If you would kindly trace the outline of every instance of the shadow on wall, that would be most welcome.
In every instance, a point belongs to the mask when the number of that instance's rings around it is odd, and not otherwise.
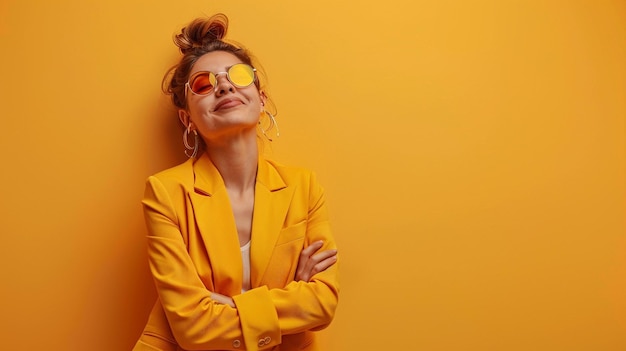
[[[183,126],[178,117],[177,109],[171,101],[170,96],[162,92],[159,85],[159,90],[160,94],[155,97],[150,106],[146,106],[146,112],[143,116],[146,134],[142,136],[143,139],[144,153],[143,157],[146,162],[145,166],[149,176],[150,175],[178,164],[184,162],[187,158],[184,152],[185,148],[183,144],[182,137],[184,131]],[[169,62],[176,62],[176,58],[172,58]]]
[[[117,268],[123,283],[116,291],[121,295],[113,304],[120,308],[117,317],[112,317],[110,321],[115,321],[119,324],[114,325],[115,335],[123,335],[123,340],[119,340],[121,349],[130,350],[135,343],[144,327],[151,309],[156,300],[156,293],[148,266],[145,239],[146,231],[140,202],[145,179],[149,176],[163,170],[184,162],[187,158],[184,153],[185,149],[182,140],[183,129],[178,117],[177,112],[168,95],[161,93],[145,107],[145,112],[141,117],[143,126],[141,136],[139,141],[141,153],[137,158],[142,161],[138,163],[142,173],[142,178],[137,192],[139,196],[136,203],[138,210],[133,212],[137,216],[126,223],[135,223],[128,234],[131,238],[124,242],[129,245],[124,252],[126,265],[121,265]]]

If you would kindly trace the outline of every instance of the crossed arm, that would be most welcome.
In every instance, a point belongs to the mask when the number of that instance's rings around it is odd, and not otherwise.
[[[335,263],[337,258],[334,242],[330,234],[323,192],[315,182],[311,182],[308,204],[309,208],[306,231],[310,243],[301,251],[293,280],[282,288],[257,287],[237,296],[226,296],[218,294],[207,288],[201,280],[181,235],[181,225],[188,225],[176,213],[172,198],[177,189],[169,183],[167,187],[157,178],[151,177],[148,182],[143,203],[149,232],[148,241],[150,263],[163,311],[176,342],[184,349],[232,349],[233,341],[244,340],[247,349],[256,350],[257,342],[260,338],[272,340],[268,347],[281,343],[281,336],[324,328],[332,319],[337,301],[338,289]]]
[[[335,249],[319,251],[323,245],[323,241],[317,241],[302,250],[299,260],[294,281],[302,281],[309,282],[314,275],[325,270],[336,262],[337,258],[337,250]],[[211,294],[211,299],[217,302],[231,307],[236,308],[233,298],[213,292]]]

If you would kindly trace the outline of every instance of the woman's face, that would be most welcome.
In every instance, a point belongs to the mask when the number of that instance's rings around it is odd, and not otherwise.
[[[264,100],[254,83],[241,89],[228,80],[226,74],[219,74],[215,83],[215,88],[206,95],[196,95],[187,88],[187,110],[179,110],[179,116],[185,125],[190,121],[206,142],[217,141],[222,138],[251,131],[256,135],[256,129],[263,106]],[[215,51],[206,54],[199,58],[192,68],[190,77],[201,70],[216,73],[226,72],[231,66],[243,62],[231,53],[223,51]]]

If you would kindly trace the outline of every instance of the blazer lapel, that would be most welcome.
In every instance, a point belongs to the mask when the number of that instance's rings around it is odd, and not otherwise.
[[[212,273],[215,292],[229,296],[241,294],[243,269],[236,226],[228,195],[221,176],[219,172],[207,155],[203,154],[194,164],[194,173],[195,179],[194,192],[189,194],[193,209],[193,216],[201,238],[205,247],[198,247],[193,249],[199,250],[206,249]]]
[[[274,247],[284,223],[294,191],[294,189],[288,187],[274,166],[260,156],[258,165],[256,186],[255,187],[255,199],[252,229],[251,250],[251,283],[253,287],[260,286],[268,264],[273,253]]]

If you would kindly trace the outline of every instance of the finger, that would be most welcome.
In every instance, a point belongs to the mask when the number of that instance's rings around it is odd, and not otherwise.
[[[309,247],[304,248],[301,253],[301,257],[309,257],[315,253],[317,251],[323,246],[323,241],[317,241],[307,246]]]
[[[336,263],[337,259],[336,255],[329,257],[316,264],[311,272],[311,277],[320,272],[324,271],[331,266]]]
[[[297,277],[295,281],[303,281],[308,282],[310,280],[311,276],[307,273],[303,273]]]
[[[296,270],[295,281],[299,281],[301,280],[308,281],[309,276],[308,275],[309,270],[310,272],[311,266],[315,263],[311,263],[310,254],[305,248],[301,253],[297,268]]]
[[[298,281],[303,280],[308,281],[308,277],[309,279],[307,272],[304,267],[298,267],[295,277],[295,281]]]
[[[311,271],[303,273],[300,280],[306,281],[309,282],[316,274],[324,271],[331,266],[336,263],[337,259],[337,256],[331,256],[312,267]]]
[[[233,308],[235,307],[234,302],[231,298],[220,294],[214,293],[211,295],[211,299],[219,304],[228,305]]]
[[[315,271],[315,267],[321,262],[336,256],[338,251],[335,248],[330,250],[325,250],[306,258],[306,259],[298,268],[299,276],[303,278],[302,280],[308,280],[313,275],[320,271]],[[307,279],[303,279],[306,277]]]
[[[212,292],[211,295],[211,299],[218,303],[225,304],[227,300],[225,296],[218,293]]]
[[[337,255],[337,251],[336,249],[332,249],[330,250],[326,250],[317,253],[312,256],[311,255],[311,260],[316,263],[331,257]]]

